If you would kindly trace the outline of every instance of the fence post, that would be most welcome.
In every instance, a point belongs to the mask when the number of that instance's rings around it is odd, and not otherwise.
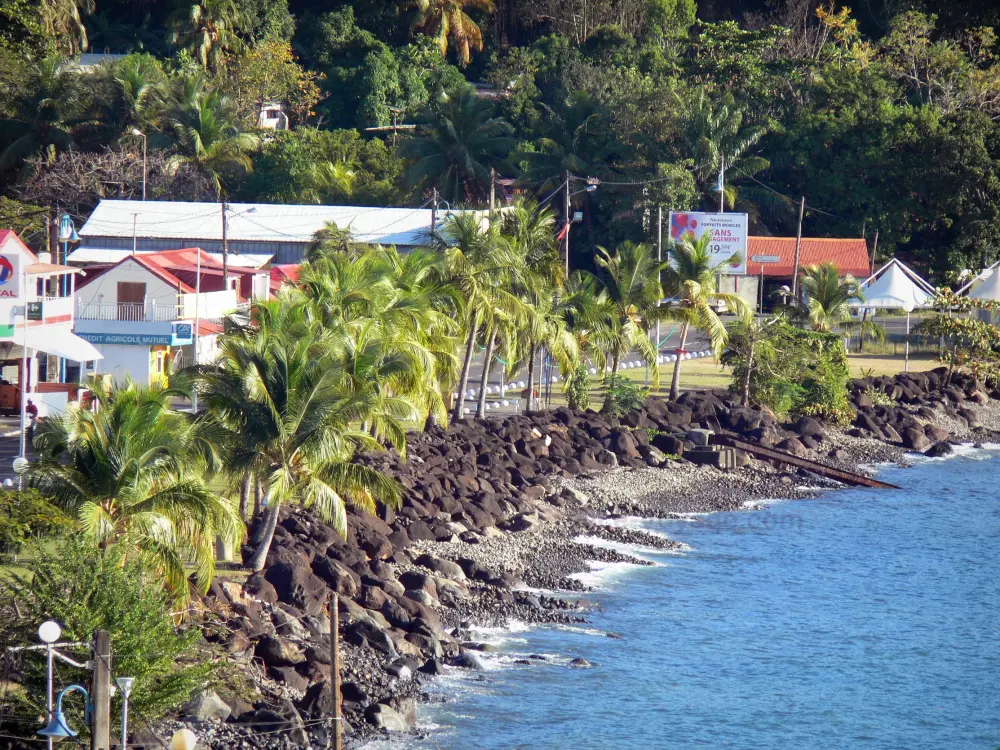
[[[332,733],[332,750],[342,750],[342,728],[341,705],[339,645],[339,602],[337,592],[332,592],[329,602],[330,637],[331,656],[330,679],[332,696],[334,704],[334,711]]]

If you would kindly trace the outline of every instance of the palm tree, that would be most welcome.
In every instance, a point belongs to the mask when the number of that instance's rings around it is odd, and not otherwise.
[[[649,330],[656,320],[665,317],[666,308],[659,305],[663,293],[659,278],[665,264],[656,260],[651,246],[647,243],[637,244],[626,240],[612,256],[605,248],[598,246],[596,258],[606,299],[604,314],[597,321],[592,335],[596,344],[609,353],[612,361],[611,375],[616,376],[621,359],[634,350],[639,352],[645,361],[656,363],[656,351],[649,339]],[[609,390],[604,408],[610,408],[612,396]],[[653,367],[654,384],[658,384],[658,368]]]
[[[120,62],[114,70],[113,78],[119,99],[113,117],[120,129],[119,133],[127,133],[134,127],[144,131],[152,125],[162,101],[166,77],[156,58],[150,55],[130,55]]]
[[[95,7],[94,0],[41,0],[41,14],[43,29],[46,37],[55,43],[63,53],[72,56],[85,51],[88,47],[87,31],[82,19],[82,14],[94,13]]]
[[[320,162],[313,165],[308,177],[309,187],[307,193],[309,201],[319,204],[351,196],[355,173],[348,165],[341,162]]]
[[[208,69],[211,63],[213,67],[220,53],[224,51],[239,51],[243,46],[238,34],[247,21],[237,2],[233,0],[197,0],[186,8],[180,7],[171,18],[172,31],[170,40],[172,44],[189,51],[201,63],[202,67]]]
[[[187,562],[194,562],[196,583],[201,591],[206,592],[214,574],[216,535],[234,546],[242,540],[245,530],[234,505],[207,489],[201,474],[213,460],[211,448],[190,418],[170,408],[171,394],[163,389],[141,387],[129,381],[115,386],[110,380],[93,378],[89,385],[99,407],[95,411],[72,404],[63,416],[40,419],[33,444],[42,457],[30,467],[26,481],[76,517],[81,533],[103,547],[121,543],[153,564],[179,599],[187,596]]]
[[[858,330],[861,336],[874,340],[884,340],[885,331],[873,321],[854,321],[851,314],[851,302],[864,302],[864,293],[858,281],[851,275],[842,276],[834,263],[828,262],[823,264],[809,266],[804,271],[802,278],[802,288],[805,301],[804,317],[813,330],[827,332],[837,329],[843,331]]]
[[[252,163],[248,154],[258,147],[259,140],[256,135],[239,131],[237,117],[229,99],[217,89],[206,89],[204,77],[199,73],[183,76],[173,97],[167,117],[168,126],[172,132],[178,153],[168,161],[168,168],[173,171],[185,166],[202,175],[214,185],[217,197],[223,193],[222,178],[225,173],[233,171],[251,171]]]
[[[770,166],[769,160],[750,152],[768,131],[764,126],[744,125],[745,110],[728,95],[718,101],[713,101],[703,88],[691,95],[677,97],[681,115],[681,134],[685,149],[685,156],[694,162],[696,183],[707,204],[715,210],[718,205],[718,195],[715,189],[720,171],[725,173],[724,206],[733,208],[740,199],[739,180],[753,177]],[[769,196],[750,186],[742,188],[746,196],[759,203]]]
[[[522,259],[495,226],[484,229],[478,217],[468,213],[448,216],[437,239],[439,248],[444,254],[449,283],[464,297],[464,329],[467,335],[464,359],[458,386],[458,398],[454,406],[453,419],[460,419],[463,414],[463,402],[477,338],[482,327],[490,331],[502,316],[515,319],[526,314],[526,306],[511,290],[512,282],[516,281],[522,272]]]
[[[417,10],[411,28],[414,33],[422,33],[435,40],[442,54],[447,54],[449,39],[456,47],[460,65],[467,66],[470,62],[470,51],[480,52],[483,48],[483,37],[480,28],[466,13],[465,9],[475,9],[488,14],[493,12],[493,0],[410,0],[406,5]]]
[[[336,346],[295,290],[283,290],[276,299],[256,305],[254,327],[223,337],[217,364],[200,370],[195,384],[207,408],[206,418],[229,434],[227,462],[231,472],[249,476],[263,487],[267,506],[252,543],[256,545],[248,564],[254,571],[264,567],[282,505],[295,503],[313,507],[342,534],[346,535],[346,505],[374,513],[376,502],[397,505],[401,490],[393,480],[352,460],[358,450],[383,450],[382,439],[393,445],[405,456],[406,446],[399,414],[382,412],[386,401],[373,398],[372,390],[344,388],[345,368],[336,355]]]
[[[547,194],[557,189],[562,182],[565,170],[577,175],[604,178],[612,177],[618,173],[617,165],[627,157],[627,147],[617,140],[610,115],[606,108],[587,92],[575,92],[555,108],[545,107],[547,121],[542,135],[533,141],[530,148],[519,151],[511,158],[525,167],[519,181],[531,185],[538,193]],[[580,200],[589,194],[582,192]]]
[[[737,295],[718,292],[717,286],[720,270],[734,259],[729,258],[717,263],[710,252],[711,235],[707,233],[697,240],[687,233],[669,249],[670,261],[667,266],[665,288],[667,295],[673,298],[672,303],[667,309],[667,316],[681,324],[680,341],[671,384],[670,399],[676,399],[678,395],[682,356],[689,330],[692,326],[704,330],[708,335],[713,349],[719,356],[727,340],[727,332],[715,309],[716,305],[723,304],[731,312],[742,318],[749,318],[750,311],[745,301]]]
[[[437,107],[429,107],[416,119],[418,134],[401,142],[401,154],[412,163],[407,173],[408,183],[422,193],[436,186],[440,192],[441,198],[452,203],[464,203],[484,198],[490,183],[490,167],[501,164],[513,145],[509,124],[494,116],[494,105],[488,100],[478,98],[471,86],[464,86],[457,91],[446,95],[446,100]]]
[[[532,201],[519,199],[502,214],[502,231],[523,259],[525,272],[515,289],[515,294],[530,305],[533,313],[528,325],[516,325],[514,331],[517,346],[512,348],[506,359],[511,362],[514,350],[518,353],[517,360],[528,359],[528,387],[526,397],[526,408],[532,408],[537,353],[543,346],[566,373],[577,357],[575,342],[567,333],[562,307],[564,268],[555,237],[555,215],[551,209],[542,207]],[[482,391],[489,373],[485,370],[480,392],[480,405],[485,401]]]
[[[0,128],[5,134],[6,145],[0,155],[0,169],[8,169],[17,166],[29,157],[40,156],[48,164],[54,162],[57,154],[76,147],[74,137],[83,126],[91,123],[85,115],[87,103],[85,94],[77,77],[65,70],[62,57],[51,55],[37,62],[32,69],[27,92],[16,104],[16,116],[8,118],[0,118]]]

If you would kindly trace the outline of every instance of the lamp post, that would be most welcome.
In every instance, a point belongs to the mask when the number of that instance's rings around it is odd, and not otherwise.
[[[122,713],[121,750],[127,750],[128,726],[128,716],[129,700],[134,684],[135,678],[131,677],[118,677],[116,681],[117,686],[122,695],[123,702]]]
[[[148,167],[147,154],[147,135],[137,128],[133,127],[131,130],[132,134],[143,139],[143,167],[142,190],[142,200],[146,201],[146,188]]]
[[[594,192],[598,188],[599,182],[596,178],[587,178],[588,184],[584,189],[570,193],[569,187],[572,176],[567,173],[565,185],[566,194],[565,201],[564,269],[567,278],[569,274],[569,253],[570,245],[569,238],[571,222],[570,212],[571,198],[582,193],[589,193]]]

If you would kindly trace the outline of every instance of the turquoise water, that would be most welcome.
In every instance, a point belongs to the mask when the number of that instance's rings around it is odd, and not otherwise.
[[[1000,747],[1000,514],[997,454],[979,451],[944,461],[928,461],[910,469],[886,469],[881,475],[904,491],[843,490],[805,501],[778,502],[756,512],[705,515],[683,521],[643,523],[693,547],[683,555],[642,554],[661,564],[655,568],[614,567],[592,575],[603,591],[592,596],[604,608],[592,616],[592,630],[535,628],[493,636],[508,652],[492,659],[485,673],[457,673],[430,688],[447,702],[421,708],[421,723],[437,728],[428,739],[407,744],[441,749],[578,748],[759,748],[773,750],[868,748],[875,750],[993,750]],[[527,666],[512,663],[531,654],[548,655],[548,661]],[[577,656],[593,662],[590,669],[570,668],[566,663]],[[616,632],[622,640],[605,638],[603,631]]]

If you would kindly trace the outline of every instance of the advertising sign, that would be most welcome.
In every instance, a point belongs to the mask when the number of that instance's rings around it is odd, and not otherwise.
[[[687,235],[699,240],[706,234],[710,234],[711,240],[709,247],[714,265],[719,266],[718,272],[733,275],[745,275],[748,231],[748,214],[732,213],[670,212],[670,238],[676,241]]]
[[[43,302],[41,301],[27,302],[27,321],[42,321],[44,318]]]
[[[6,299],[10,300],[19,299],[21,292],[20,288],[21,284],[20,254],[14,253],[0,255],[0,299]]]
[[[193,324],[187,323],[174,322],[171,345],[176,346],[191,344],[193,341]]]
[[[139,346],[172,345],[172,334],[145,334],[123,333],[93,333],[76,331],[76,335],[88,342],[95,344],[105,344]]]

